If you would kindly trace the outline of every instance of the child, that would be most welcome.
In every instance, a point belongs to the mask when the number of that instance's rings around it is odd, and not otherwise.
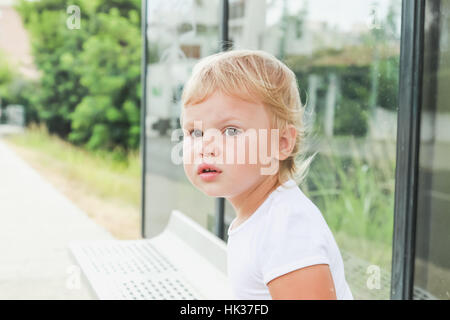
[[[237,212],[228,229],[228,274],[236,299],[354,299],[345,278],[343,261],[339,249],[327,224],[318,208],[303,194],[297,183],[303,176],[309,160],[298,166],[296,162],[304,142],[303,107],[300,100],[295,74],[286,66],[267,52],[253,50],[235,50],[220,53],[204,58],[195,66],[191,77],[184,87],[182,98],[183,110],[180,118],[184,134],[183,147],[184,170],[191,183],[207,195],[226,198]]]

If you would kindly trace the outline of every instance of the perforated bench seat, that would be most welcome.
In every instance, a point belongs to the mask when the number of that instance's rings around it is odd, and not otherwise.
[[[70,250],[99,299],[233,299],[231,291],[226,274],[226,243],[180,212],[173,210],[168,225],[163,233],[151,239],[131,240],[72,241],[69,246]]]

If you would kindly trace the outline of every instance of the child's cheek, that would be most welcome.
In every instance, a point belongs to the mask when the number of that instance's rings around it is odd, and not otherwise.
[[[223,150],[222,156],[223,162],[225,166],[235,166],[236,164],[236,156],[238,151],[237,146],[237,139],[233,137],[225,137],[223,141],[222,151]]]
[[[248,164],[248,139],[242,135],[227,137],[224,139],[223,152],[223,157],[225,165],[234,167],[241,166]]]
[[[195,155],[194,148],[193,139],[188,137],[183,140],[183,165],[185,172],[188,177],[192,177],[193,175],[193,171],[195,167]]]

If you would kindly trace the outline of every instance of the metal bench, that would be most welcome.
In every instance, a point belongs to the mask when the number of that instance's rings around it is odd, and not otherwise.
[[[137,240],[110,240],[88,241],[73,241],[70,245],[71,251],[82,269],[98,298],[103,299],[233,299],[226,275],[226,243],[180,212],[174,210],[165,231],[153,239]],[[389,299],[390,281],[390,272],[382,269],[379,289],[368,290],[366,283],[369,263],[342,249],[341,251],[345,266],[347,279],[355,299]],[[414,299],[437,299],[424,290],[414,287]]]
[[[99,299],[224,299],[233,299],[231,290],[226,275],[226,243],[180,212],[173,210],[167,228],[161,234],[151,239],[131,240],[72,241],[69,245],[70,250]]]

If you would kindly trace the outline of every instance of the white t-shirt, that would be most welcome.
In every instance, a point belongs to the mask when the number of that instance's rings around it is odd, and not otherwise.
[[[318,264],[328,264],[333,278],[337,299],[354,299],[345,278],[343,261],[339,250],[331,231],[318,208],[304,195],[294,180],[290,179],[273,191],[254,213],[241,224],[231,230],[235,217],[228,228],[227,259],[228,275],[235,298],[242,300],[257,300],[272,299],[267,284],[273,279],[289,272],[308,266]]]

